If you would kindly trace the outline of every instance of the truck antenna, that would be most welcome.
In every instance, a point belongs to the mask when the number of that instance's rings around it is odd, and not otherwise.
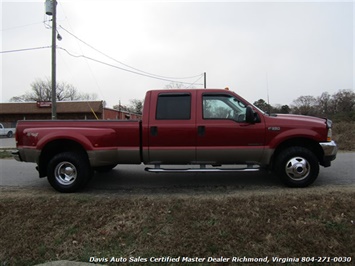
[[[267,98],[268,110],[269,108],[268,113],[271,114],[271,107],[269,97],[269,85],[268,76],[268,72],[266,72],[266,77],[267,93]]]

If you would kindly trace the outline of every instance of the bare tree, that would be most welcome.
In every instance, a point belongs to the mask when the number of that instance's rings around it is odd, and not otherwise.
[[[138,114],[142,114],[143,110],[143,100],[135,99],[131,99],[130,102],[130,104],[128,108],[130,111],[130,112]]]
[[[312,96],[299,96],[295,101],[294,99],[292,108],[293,112],[297,114],[308,115],[315,115],[316,113],[316,98]]]
[[[142,114],[143,110],[143,106],[144,100],[135,99],[131,99],[130,102],[131,103],[127,106],[123,105],[122,106],[120,102],[118,105],[114,105],[113,108],[114,109],[122,111],[125,111],[137,114]]]
[[[183,84],[185,83],[176,82],[172,82],[170,83],[166,85],[165,85],[164,89],[187,89],[188,87]],[[194,87],[190,87],[188,88],[192,88]]]
[[[326,116],[330,114],[331,112],[331,108],[332,100],[330,95],[328,92],[324,92],[320,95],[322,96],[317,97],[316,101],[317,103],[317,111],[319,115],[326,115]]]
[[[355,95],[354,91],[350,90],[340,90],[340,91],[332,96],[333,102],[333,106],[334,112],[348,112],[355,111]]]
[[[36,79],[31,85],[31,91],[27,91],[22,95],[13,97],[9,100],[12,102],[17,102],[38,101],[51,101],[52,97],[52,93],[51,82],[49,79],[44,80],[40,79]],[[56,86],[56,100],[58,101],[89,100],[93,100],[97,99],[97,95],[95,94],[80,93],[74,86],[65,82],[58,82]]]

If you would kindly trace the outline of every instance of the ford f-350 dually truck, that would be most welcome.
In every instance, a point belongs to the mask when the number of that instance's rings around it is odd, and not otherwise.
[[[328,167],[336,157],[337,145],[332,139],[331,123],[330,119],[306,116],[282,114],[271,115],[263,112],[232,91],[220,89],[181,89],[177,90],[151,90],[146,93],[142,121],[66,120],[38,121],[18,121],[16,132],[17,150],[12,154],[19,161],[36,163],[40,177],[46,177],[55,190],[62,192],[74,192],[84,187],[90,179],[94,171],[108,171],[120,164],[146,164],[148,172],[192,172],[255,171],[266,169],[274,171],[288,187],[306,187],[315,181],[319,173],[319,165]]]

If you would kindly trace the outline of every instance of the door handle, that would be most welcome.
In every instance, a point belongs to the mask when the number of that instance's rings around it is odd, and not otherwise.
[[[205,126],[198,126],[197,131],[198,131],[198,135],[200,136],[204,136],[205,134]]]
[[[152,136],[157,136],[158,134],[158,127],[157,126],[154,126],[150,127],[150,132]]]

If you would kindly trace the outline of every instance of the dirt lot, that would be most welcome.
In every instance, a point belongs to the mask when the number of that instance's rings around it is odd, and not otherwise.
[[[343,187],[337,187],[273,190],[253,189],[226,194],[221,191],[204,193],[200,191],[194,195],[163,193],[150,195],[125,193],[120,195],[105,192],[93,194],[60,194],[46,190],[36,190],[12,188],[1,188],[0,193],[0,232],[3,232],[0,241],[0,265],[31,265],[53,260],[67,260],[87,262],[102,259],[110,260],[119,258],[148,260],[145,265],[152,265],[151,258],[179,258],[186,257],[203,259],[216,258],[267,258],[271,262],[277,256],[281,258],[330,257],[340,257],[355,260],[355,186]],[[224,265],[215,261],[208,265]],[[204,263],[193,263],[190,265],[204,265]],[[352,265],[352,262],[338,265]],[[105,261],[110,265],[118,264]],[[303,265],[321,265],[305,263]],[[235,263],[232,265],[249,265]],[[301,265],[289,263],[288,265]]]

